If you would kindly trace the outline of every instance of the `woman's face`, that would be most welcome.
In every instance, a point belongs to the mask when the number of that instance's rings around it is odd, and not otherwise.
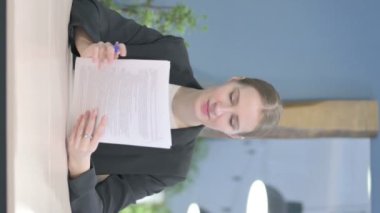
[[[202,124],[212,129],[223,132],[232,136],[241,133],[249,132],[255,129],[261,118],[261,110],[263,106],[260,95],[256,89],[250,86],[240,85],[236,80],[232,80],[225,84],[217,87],[204,90],[195,102],[195,112],[196,116]]]

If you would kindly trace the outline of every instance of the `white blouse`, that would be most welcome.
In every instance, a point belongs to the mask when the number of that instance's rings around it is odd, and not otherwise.
[[[178,124],[175,117],[173,112],[173,108],[172,105],[175,94],[177,93],[179,88],[181,88],[182,87],[174,84],[170,84],[169,87],[169,97],[170,115],[170,123],[171,129],[175,129],[178,128]]]

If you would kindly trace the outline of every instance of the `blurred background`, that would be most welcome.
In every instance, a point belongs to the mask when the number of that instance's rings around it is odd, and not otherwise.
[[[186,181],[126,209],[121,213],[185,213],[191,203],[198,203],[202,213],[238,213],[246,211],[251,184],[258,179],[266,185],[271,213],[359,213],[380,212],[380,162],[380,139],[377,135],[379,118],[377,105],[380,99],[380,0],[268,0],[238,0],[234,1],[216,0],[101,0],[107,5],[147,26],[153,27],[166,34],[174,34],[185,37],[194,74],[201,84],[206,87],[225,82],[233,75],[261,78],[271,82],[279,91],[285,103],[320,101],[334,104],[315,108],[308,108],[314,104],[296,105],[293,116],[280,123],[287,131],[275,139],[267,137],[255,138],[249,137],[242,141],[228,139],[221,135],[206,135],[199,139],[189,175]],[[44,0],[33,1],[7,0],[1,21],[2,30],[6,19],[6,39],[0,36],[2,48],[6,43],[7,95],[7,134],[4,138],[7,142],[7,182],[1,188],[4,195],[7,186],[8,212],[70,212],[68,196],[65,144],[65,127],[71,63],[71,58],[67,43],[67,29],[71,0],[54,1]],[[319,127],[316,135],[307,118],[309,114],[317,118],[314,124]],[[286,115],[291,108],[287,105],[285,109]],[[2,155],[5,159],[5,151],[1,146]]]
[[[338,100],[380,100],[380,94],[380,12],[380,2],[368,0],[360,1],[353,0],[269,1],[252,0],[226,1],[207,0],[187,1],[164,0],[142,1],[113,0],[104,3],[121,11],[128,17],[133,17],[146,25],[154,27],[162,32],[184,36],[188,45],[190,57],[194,73],[203,86],[210,86],[227,81],[232,75],[262,78],[274,84],[285,101]],[[185,212],[190,203],[197,202],[205,212],[245,212],[249,189],[253,181],[259,179],[279,192],[285,202],[296,204],[302,208],[295,208],[288,212],[333,213],[344,212],[351,213],[380,212],[377,202],[380,190],[376,181],[380,179],[379,167],[376,163],[380,158],[379,138],[358,137],[346,137],[303,139],[248,139],[244,141],[237,141],[220,138],[204,138],[200,140],[189,180],[180,186],[167,190],[164,197],[165,212]],[[142,4],[149,5],[148,9],[137,6]],[[164,23],[160,17],[167,17]],[[176,28],[168,27],[174,25],[180,26]]]

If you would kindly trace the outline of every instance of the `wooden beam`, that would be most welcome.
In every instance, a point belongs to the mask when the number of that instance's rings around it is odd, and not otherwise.
[[[325,101],[311,101],[289,102],[284,104],[284,111],[278,127],[267,131],[258,131],[247,136],[249,138],[309,138],[332,137],[373,137],[377,135],[379,127],[378,102],[369,100],[327,100]],[[227,135],[205,128],[201,133],[200,137],[223,138],[229,138]]]

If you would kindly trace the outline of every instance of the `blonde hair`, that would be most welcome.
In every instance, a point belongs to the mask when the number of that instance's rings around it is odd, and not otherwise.
[[[278,93],[274,87],[269,83],[265,81],[260,79],[250,78],[243,78],[236,81],[243,86],[250,86],[256,89],[260,95],[263,106],[262,112],[262,117],[259,123],[252,132],[238,134],[243,136],[246,135],[251,135],[253,132],[271,129],[279,123],[283,109],[280,97]]]

